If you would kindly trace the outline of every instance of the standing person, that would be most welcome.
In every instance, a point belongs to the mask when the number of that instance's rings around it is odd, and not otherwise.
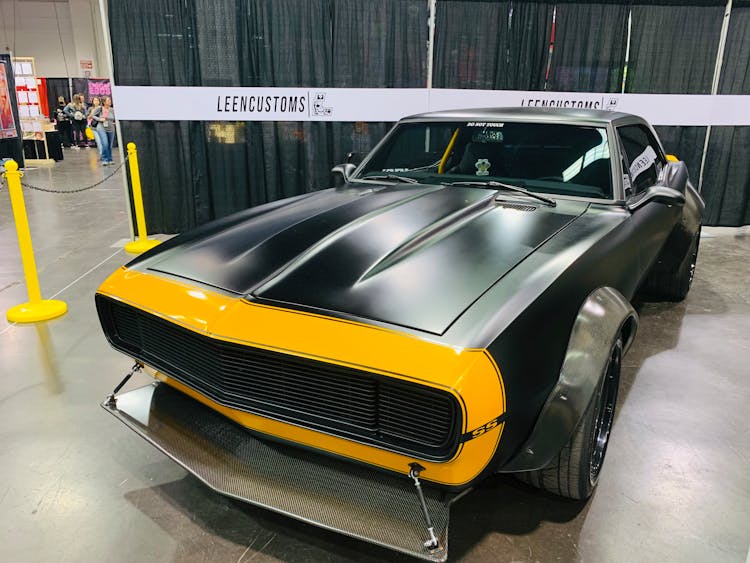
[[[71,130],[71,124],[68,118],[66,109],[68,109],[63,96],[58,96],[58,106],[54,109],[52,118],[56,123],[57,128],[60,133],[62,143],[65,148],[70,148],[72,143]]]
[[[115,134],[115,114],[111,104],[111,98],[105,96],[101,110],[97,113],[92,115],[92,120],[98,124],[96,128],[100,135],[100,139],[102,144],[102,164],[105,166],[113,164],[112,155],[112,146],[114,142]]]
[[[86,123],[86,108],[81,94],[75,94],[71,102],[66,108],[66,112],[72,124],[72,134],[74,147],[79,148],[86,145],[85,129]]]
[[[94,134],[94,138],[98,152],[100,160],[102,156],[102,144],[101,140],[100,135],[97,129],[97,122],[93,120],[93,115],[100,112],[101,108],[100,101],[98,97],[94,97],[92,100],[92,105],[89,109],[87,114],[89,127],[91,128]]]

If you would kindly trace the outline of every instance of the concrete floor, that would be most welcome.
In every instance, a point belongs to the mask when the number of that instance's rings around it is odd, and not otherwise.
[[[93,292],[108,274],[130,258],[116,244],[128,235],[120,175],[95,189],[70,196],[25,191],[43,294],[66,300],[70,311],[61,319],[30,326],[7,326],[4,310],[26,299],[7,191],[0,190],[0,546],[0,562],[63,561],[82,562],[171,561],[406,561],[411,559],[216,495],[100,409],[99,403],[133,363],[108,347],[98,326],[93,303]],[[598,490],[587,505],[544,495],[505,476],[490,480],[453,507],[449,550],[452,561],[583,561],[606,562],[655,561],[746,561],[750,536],[750,228],[705,230],[695,285],[683,304],[647,304],[640,306],[641,330],[625,361],[618,416]],[[94,151],[67,151],[64,163],[26,173],[26,182],[68,189],[91,183],[109,171],[96,166]],[[127,388],[147,383],[148,378],[139,375]]]

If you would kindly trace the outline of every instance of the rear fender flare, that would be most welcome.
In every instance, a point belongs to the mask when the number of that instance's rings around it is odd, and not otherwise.
[[[532,471],[547,466],[570,439],[579,423],[604,373],[612,347],[621,333],[623,340],[623,351],[627,350],[634,338],[638,322],[638,315],[629,302],[619,291],[610,287],[601,287],[592,292],[584,301],[575,320],[558,380],[552,391],[548,396],[530,436],[514,457],[498,471],[503,472]]]

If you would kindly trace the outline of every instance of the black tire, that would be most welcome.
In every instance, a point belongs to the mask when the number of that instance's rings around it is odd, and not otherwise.
[[[618,393],[623,343],[619,337],[611,349],[609,360],[602,378],[573,435],[557,456],[544,468],[534,471],[517,473],[516,477],[526,483],[543,490],[563,497],[580,500],[589,498],[597,485],[607,446],[614,416]]]
[[[700,237],[700,228],[682,261],[676,270],[672,272],[651,272],[644,285],[644,294],[649,298],[672,302],[679,302],[685,299],[693,282],[699,247]]]

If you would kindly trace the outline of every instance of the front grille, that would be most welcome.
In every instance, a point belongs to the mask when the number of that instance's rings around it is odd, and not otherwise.
[[[105,334],[113,346],[179,381],[224,406],[269,417],[427,459],[444,460],[452,456],[457,446],[460,427],[460,410],[456,399],[449,393],[413,383],[400,381],[361,370],[215,339],[184,328],[151,314],[97,294],[96,305]]]

